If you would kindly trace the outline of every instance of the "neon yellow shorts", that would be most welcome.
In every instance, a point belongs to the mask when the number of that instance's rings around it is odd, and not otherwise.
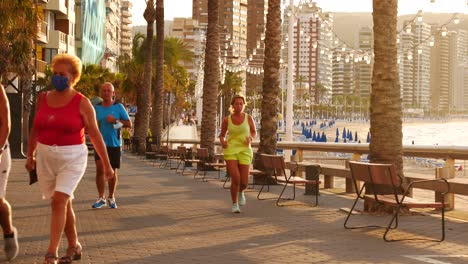
[[[238,153],[230,154],[224,154],[224,159],[227,160],[236,160],[242,165],[249,165],[252,163],[253,155],[252,151],[251,150],[249,151],[243,151]]]

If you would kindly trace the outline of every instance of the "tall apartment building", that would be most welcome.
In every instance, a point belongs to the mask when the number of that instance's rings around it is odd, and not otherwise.
[[[462,72],[463,70],[463,91],[464,89],[463,99],[464,109],[468,108],[468,88],[468,61],[461,67],[463,67]]]
[[[401,93],[403,105],[404,108],[408,108],[429,109],[431,106],[431,90],[430,86],[431,72],[431,47],[427,41],[431,36],[431,27],[429,24],[419,21],[410,24],[406,21],[403,28],[411,28],[411,32],[402,31],[399,36],[400,40],[399,50],[400,66],[400,77]]]
[[[416,43],[414,43],[413,56],[414,61],[413,63],[414,67],[413,88],[413,104],[421,108],[429,108],[431,100],[430,85],[430,65],[431,67],[430,60],[431,47],[426,40],[431,37],[431,26],[426,23],[417,21],[414,25],[412,29],[414,33],[414,39]]]
[[[121,0],[121,13],[120,11],[121,17],[121,28],[120,49],[120,53],[121,55],[126,54],[130,56],[131,56],[132,48],[132,9],[133,5],[131,1],[129,0]]]
[[[333,55],[333,74],[332,72],[333,80],[333,95],[350,95],[355,94],[355,77],[354,60],[345,52],[349,52],[349,50],[336,49]]]
[[[198,21],[193,19],[187,18],[174,18],[174,20],[168,35],[170,37],[174,37],[182,40],[186,45],[187,49],[193,53],[193,59],[191,63],[183,62],[180,63],[185,66],[189,75],[195,80],[198,73],[198,65],[200,65],[203,55],[204,48],[205,42],[205,29],[199,26]]]
[[[241,78],[244,80],[242,89],[245,94],[245,83],[246,75],[244,70],[247,62],[247,0],[219,0],[219,23],[220,45],[220,54],[225,64],[233,69],[241,71]],[[205,27],[207,24],[207,14],[208,16],[207,0],[193,0],[193,11],[192,18],[198,20],[201,27]]]
[[[441,111],[447,113],[451,110],[462,110],[468,108],[468,102],[463,98],[468,97],[468,90],[466,90],[464,82],[462,81],[464,73],[463,68],[466,62],[467,55],[468,37],[467,31],[464,30],[450,31],[443,37],[436,24],[433,28],[433,34],[435,37],[435,44],[432,50],[431,71],[431,81],[432,103],[432,107]]]
[[[48,1],[40,1],[39,17],[41,17],[41,32],[45,34],[42,43],[37,46],[37,52],[36,54],[38,59],[49,63],[56,54],[65,53],[74,54],[76,53],[75,46],[75,1],[71,0],[50,0]]]
[[[113,72],[117,72],[117,59],[120,54],[121,25],[121,15],[120,0],[106,0],[106,21],[105,30],[106,48],[104,56],[101,65],[106,68]]]
[[[247,19],[247,54],[249,58],[249,67],[258,69],[262,69],[264,60],[264,34],[266,26],[266,16],[268,8],[268,0],[248,0]],[[247,73],[246,85],[248,92],[249,90],[252,94],[262,92],[263,74],[261,73],[252,71]]]
[[[77,56],[79,56],[84,64],[100,64],[104,55],[106,46],[105,34],[106,8],[104,0],[76,0],[76,42]]]
[[[458,110],[462,110],[468,106],[464,104],[463,98],[465,93],[468,93],[468,90],[464,91],[463,77],[464,71],[463,73],[464,64],[466,60],[467,56],[468,36],[467,31],[460,29],[456,31],[452,31],[448,32],[449,46],[449,93],[450,99],[449,101],[450,109]]]
[[[286,48],[288,40],[293,42],[294,65],[287,65],[294,68],[294,79],[296,91],[296,97],[303,97],[304,93],[310,97],[306,99],[311,103],[317,103],[329,100],[331,96],[332,88],[332,76],[333,44],[333,15],[329,13],[322,13],[320,8],[313,3],[311,4],[307,3],[295,8],[296,16],[296,22],[294,28],[294,38],[290,40],[287,37],[287,30],[283,30],[283,38]],[[287,13],[285,13],[284,20],[283,29],[287,29],[291,20]],[[283,61],[287,61],[287,51],[283,50]]]
[[[372,80],[373,66],[374,62],[372,54],[373,52],[373,30],[369,27],[362,27],[359,32],[359,49],[362,53],[362,60],[354,60],[355,67],[356,73],[356,93],[361,97],[368,98],[370,97]]]

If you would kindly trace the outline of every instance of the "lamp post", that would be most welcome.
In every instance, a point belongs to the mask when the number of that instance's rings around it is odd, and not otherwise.
[[[295,20],[296,20],[294,12],[294,0],[290,0],[290,5],[289,3],[290,11],[289,21],[288,28],[288,59],[287,63],[288,67],[287,76],[287,96],[286,103],[287,101],[286,108],[286,130],[285,137],[286,141],[293,141],[293,89],[294,81],[293,72],[294,68],[293,66],[294,62],[293,57],[294,56],[293,49],[294,27]],[[290,157],[293,151],[288,150],[284,152],[286,157]]]

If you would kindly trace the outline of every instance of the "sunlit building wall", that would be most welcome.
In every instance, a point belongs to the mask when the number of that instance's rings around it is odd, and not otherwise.
[[[129,0],[121,0],[121,28],[120,49],[120,53],[121,55],[126,54],[130,56],[131,56],[132,48],[132,9],[133,5],[131,1]]]
[[[57,54],[63,53],[76,54],[75,41],[75,0],[49,0],[48,2],[42,5],[42,20],[46,23],[48,27],[46,31],[48,35],[47,43],[43,43],[40,53],[43,61],[50,63],[51,59]]]
[[[77,21],[80,21],[76,25],[77,37],[76,35],[77,50],[77,54],[81,59],[84,64],[100,64],[104,55],[106,46],[105,35],[105,30],[106,18],[105,14],[106,10],[105,5],[105,0],[77,0]]]
[[[362,60],[355,61],[355,65],[358,77],[357,79],[356,92],[362,97],[370,97],[371,89],[373,66],[374,62],[372,54],[373,52],[373,30],[369,27],[362,27],[359,32],[359,48],[362,52]]]
[[[121,17],[120,0],[106,0],[106,18],[105,31],[106,47],[103,59],[101,65],[106,68],[113,72],[117,72],[117,59],[120,54],[121,25]]]

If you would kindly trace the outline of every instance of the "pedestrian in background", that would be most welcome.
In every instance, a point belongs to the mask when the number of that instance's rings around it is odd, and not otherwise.
[[[27,171],[37,170],[39,186],[44,199],[51,199],[52,214],[49,246],[43,264],[66,263],[81,259],[82,247],[78,238],[75,215],[72,205],[73,194],[85,171],[87,165],[88,151],[85,142],[85,129],[86,129],[97,153],[102,157],[104,168],[104,176],[107,181],[113,177],[113,173],[105,147],[104,143],[98,129],[94,110],[90,101],[72,87],[80,80],[82,65],[80,59],[74,55],[66,54],[57,54],[51,62],[52,77],[51,82],[55,89],[50,91],[39,94],[36,106],[36,116],[30,133],[26,165]],[[58,259],[58,249],[64,231],[68,241],[68,247],[64,256]]]
[[[110,208],[115,209],[117,208],[117,204],[115,200],[115,196],[118,180],[118,175],[116,170],[120,168],[122,149],[121,128],[131,128],[132,124],[130,120],[127,112],[122,104],[114,101],[115,92],[114,87],[111,83],[107,82],[100,87],[100,97],[104,100],[94,106],[99,127],[99,130],[104,140],[111,165],[114,171],[114,176],[108,183],[108,187],[109,191],[107,201],[105,197],[105,182],[101,174],[105,173],[102,161],[99,154],[95,152],[96,170],[96,183],[98,191],[98,198],[91,208],[101,208],[106,205]]]
[[[9,105],[8,99],[4,88],[0,83],[0,224],[3,230],[4,238],[4,249],[7,260],[13,260],[18,254],[19,250],[17,229],[13,226],[12,219],[12,213],[10,204],[6,199],[6,190],[11,164],[11,158],[7,140],[9,136],[11,128]]]
[[[223,120],[220,136],[220,141],[224,149],[224,156],[227,166],[227,170],[231,178],[231,188],[230,188],[232,203],[232,213],[240,213],[239,205],[243,206],[246,202],[244,191],[248,185],[248,180],[250,165],[252,162],[253,156],[253,152],[251,147],[251,143],[257,134],[255,125],[251,116],[245,113],[244,112],[246,101],[244,96],[240,95],[235,95],[232,99],[230,108],[231,114]],[[226,138],[226,132],[227,134],[227,141]]]

